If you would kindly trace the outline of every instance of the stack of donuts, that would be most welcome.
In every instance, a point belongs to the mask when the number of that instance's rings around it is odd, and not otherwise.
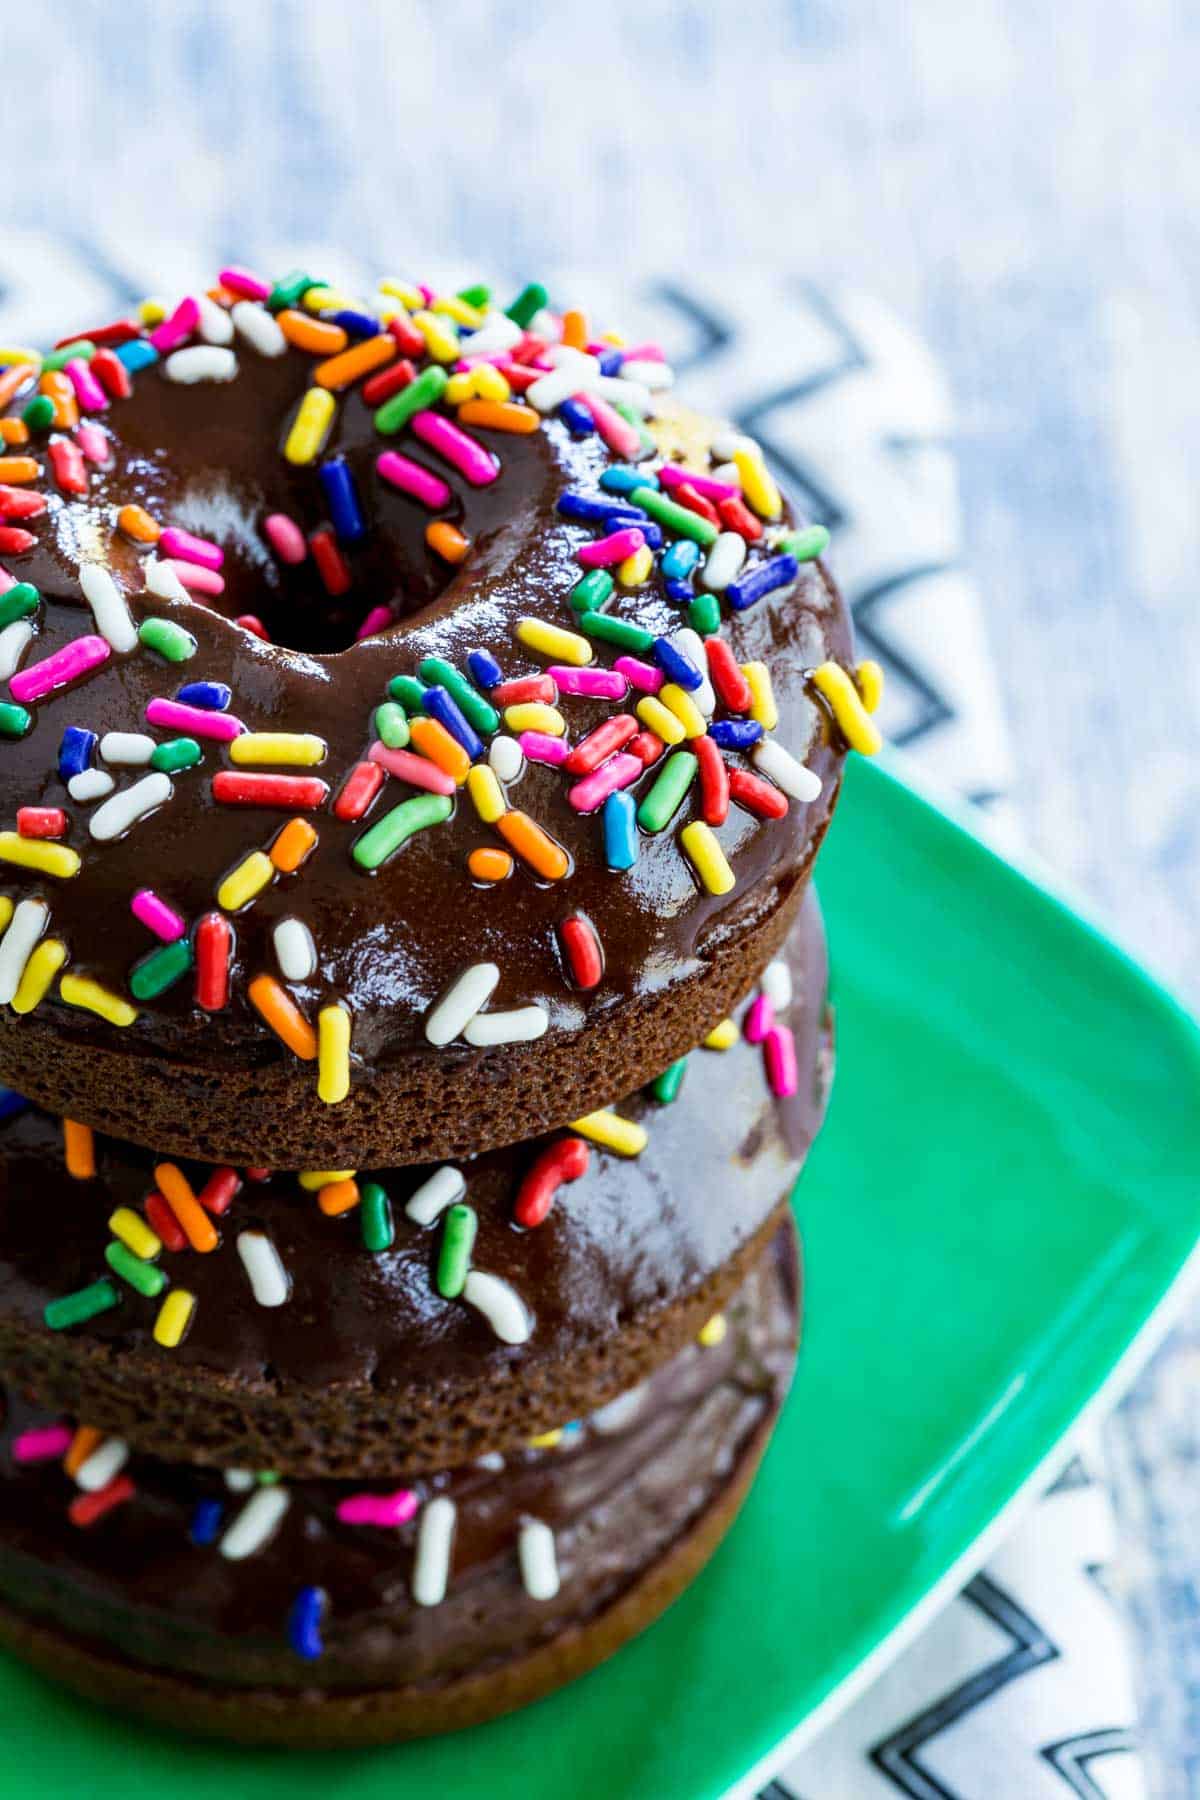
[[[788,1196],[825,1112],[834,1061],[824,936],[810,877],[849,751],[877,749],[878,666],[854,662],[846,608],[821,560],[828,533],[794,519],[756,442],[675,402],[667,360],[529,286],[514,298],[390,279],[367,301],[300,269],[274,280],[231,266],[210,287],[85,330],[47,351],[0,347],[0,1635],[0,1643],[88,1695],[188,1729],[281,1744],[359,1743],[456,1728],[522,1704],[590,1667],[656,1616],[697,1572],[737,1512],[770,1435],[795,1362],[801,1286]]]

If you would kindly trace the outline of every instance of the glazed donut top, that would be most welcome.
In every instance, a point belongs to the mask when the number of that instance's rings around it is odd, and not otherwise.
[[[227,1066],[278,1053],[332,1105],[345,1096],[355,1069],[461,1038],[474,1047],[576,1032],[603,1010],[694,970],[700,950],[753,911],[754,891],[801,867],[828,819],[846,746],[875,748],[876,668],[851,669],[847,614],[817,556],[828,534],[795,527],[753,442],[706,428],[664,398],[671,374],[656,346],[623,347],[529,288],[504,312],[480,289],[450,296],[391,282],[369,309],[297,273],[274,285],[231,268],[209,292],[108,325],[47,355],[0,350],[0,1003],[62,1036]]]

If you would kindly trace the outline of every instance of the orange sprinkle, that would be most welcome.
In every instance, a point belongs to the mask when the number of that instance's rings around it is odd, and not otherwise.
[[[248,988],[250,1000],[268,1025],[300,1059],[307,1061],[316,1059],[318,1046],[316,1032],[277,981],[267,974],[261,974],[251,981]]]
[[[201,1253],[211,1252],[218,1246],[219,1238],[211,1219],[197,1199],[187,1179],[176,1164],[165,1162],[155,1166],[154,1175],[158,1190],[165,1199],[193,1249]]]
[[[425,532],[426,542],[433,551],[447,561],[456,564],[464,559],[470,549],[470,541],[459,530],[447,521],[435,521],[428,525]]]
[[[464,424],[514,434],[529,434],[540,430],[541,417],[533,407],[509,402],[472,399],[462,403],[457,410],[457,418]]]
[[[118,514],[118,526],[126,535],[138,542],[145,543],[157,542],[161,534],[161,528],[149,513],[139,505],[128,504],[123,506]]]
[[[0,406],[6,405],[20,390],[34,374],[34,365],[23,363],[16,363],[0,374]]]
[[[78,1470],[103,1440],[105,1434],[98,1428],[82,1425],[77,1427],[63,1460],[63,1470],[69,1476],[74,1477]]]
[[[28,484],[37,480],[41,472],[38,462],[31,456],[9,456],[0,458],[0,483],[16,485]]]
[[[318,833],[306,819],[298,817],[288,822],[277,835],[270,848],[269,854],[271,862],[278,871],[291,874],[301,865],[318,841]]]
[[[245,297],[217,281],[207,291],[207,297],[225,308],[229,308]]]
[[[318,1205],[322,1213],[331,1217],[339,1216],[359,1204],[360,1196],[358,1185],[352,1178],[340,1181],[328,1183],[318,1191]]]
[[[585,315],[580,311],[572,309],[565,312],[562,319],[562,341],[564,345],[580,350],[584,349],[588,340]]]
[[[437,720],[420,717],[410,721],[410,741],[415,748],[461,786],[465,780],[470,767],[470,758],[462,746]]]
[[[509,810],[498,820],[496,828],[519,856],[538,874],[548,880],[559,880],[567,874],[570,864],[567,854],[558,843],[526,814],[518,810]]]
[[[478,847],[470,853],[467,860],[469,872],[476,880],[491,883],[505,879],[511,872],[513,865],[513,859],[507,851],[492,847]]]
[[[63,1123],[65,1157],[68,1173],[76,1179],[92,1179],[96,1173],[94,1135],[91,1127],[65,1117]]]
[[[346,330],[335,324],[294,309],[285,309],[275,316],[286,339],[297,348],[327,357],[334,356],[345,348],[348,340]]]
[[[398,352],[398,342],[389,334],[381,334],[363,340],[346,350],[317,365],[314,371],[314,377],[319,386],[332,390],[339,390],[348,386],[364,375],[392,361]]]
[[[9,446],[20,445],[28,443],[30,435],[28,428],[23,420],[15,417],[0,418],[0,441]]]
[[[54,425],[61,430],[72,430],[79,424],[79,411],[77,398],[70,378],[61,371],[50,371],[40,376],[39,391],[51,399],[54,406]]]

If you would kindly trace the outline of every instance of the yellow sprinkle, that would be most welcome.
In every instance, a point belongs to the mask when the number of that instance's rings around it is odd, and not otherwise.
[[[345,1099],[350,1085],[349,1050],[351,1031],[351,1020],[349,1010],[339,1002],[320,1008],[318,1015],[318,1096],[325,1104],[336,1104]]]
[[[711,828],[703,821],[693,821],[684,827],[680,834],[681,846],[706,890],[712,894],[721,895],[730,892],[735,885],[735,878],[720,844]]]
[[[644,545],[622,561],[617,568],[617,580],[623,587],[636,588],[644,584],[649,577],[653,567],[653,554],[648,545]]]
[[[249,732],[234,738],[228,745],[231,760],[236,764],[258,764],[300,766],[310,766],[320,763],[327,753],[327,745],[323,739],[313,734],[304,733],[270,732],[259,733]]]
[[[447,405],[455,407],[474,396],[474,384],[470,372],[461,372],[450,377],[443,392],[442,398]]]
[[[624,348],[627,342],[627,338],[619,332],[611,330],[607,330],[601,334],[601,340],[617,348]]]
[[[306,391],[285,442],[284,455],[289,463],[300,466],[312,463],[324,448],[336,409],[334,394],[324,387],[314,386]]]
[[[218,906],[229,912],[237,912],[251,901],[271,883],[276,871],[269,856],[261,850],[255,850],[230,872],[218,886],[216,894]]]
[[[825,662],[811,673],[812,683],[828,702],[840,731],[850,747],[865,755],[873,755],[881,748],[882,739],[849,675],[837,663]]]
[[[855,672],[855,684],[859,691],[865,710],[870,714],[876,712],[881,701],[884,683],[884,672],[877,661],[868,659],[859,663]]]
[[[477,330],[483,325],[485,316],[482,311],[457,295],[448,295],[435,298],[431,306],[432,312],[443,314],[469,330]]]
[[[354,1179],[357,1173],[356,1169],[334,1171],[304,1171],[299,1173],[298,1180],[301,1187],[307,1191],[317,1192],[324,1186]]]
[[[727,1322],[724,1314],[719,1313],[712,1316],[701,1329],[697,1336],[697,1341],[702,1347],[711,1348],[719,1346],[724,1340],[727,1334]]]
[[[67,959],[67,946],[61,941],[50,937],[40,942],[30,955],[11,1003],[14,1011],[21,1015],[31,1013],[45,996],[55,976]]]
[[[321,284],[316,284],[305,291],[301,302],[307,310],[314,312],[330,310],[356,309],[357,302],[340,290]]]
[[[6,365],[19,363],[40,366],[42,359],[41,353],[35,349],[22,346],[5,345],[0,347],[0,365]]]
[[[421,308],[424,304],[424,297],[420,290],[409,283],[396,279],[389,278],[378,283],[380,291],[396,298],[408,309]]]
[[[670,746],[682,742],[686,734],[681,720],[654,696],[646,696],[637,703],[636,712],[639,719],[648,729]]]
[[[413,313],[412,322],[425,340],[427,351],[437,362],[446,363],[457,360],[460,354],[459,337],[435,313],[425,310],[419,310]]]
[[[467,777],[467,788],[480,819],[485,823],[492,824],[501,817],[507,809],[507,802],[496,774],[487,764],[477,763],[471,767]]]
[[[725,1051],[732,1047],[740,1039],[740,1029],[732,1018],[726,1018],[710,1031],[703,1041],[703,1047],[718,1051]]]
[[[534,731],[557,737],[565,735],[566,723],[561,713],[551,705],[535,702],[513,704],[505,709],[504,718],[506,726],[513,732]]]
[[[742,672],[751,690],[752,700],[750,711],[751,719],[761,724],[765,730],[774,730],[778,722],[778,713],[769,672],[765,663],[756,661],[742,665]]]
[[[587,666],[593,659],[593,649],[588,640],[579,634],[561,628],[539,619],[526,617],[520,620],[516,629],[517,639],[529,649],[552,660],[560,660],[575,666]]]
[[[630,1157],[638,1155],[645,1147],[649,1137],[641,1125],[622,1117],[611,1109],[601,1109],[573,1122],[570,1129],[618,1154]]]
[[[154,1260],[162,1250],[161,1240],[140,1215],[130,1207],[119,1207],[111,1215],[108,1221],[109,1231],[134,1254],[145,1261]]]
[[[140,323],[149,330],[163,322],[167,315],[167,308],[165,302],[157,296],[148,296],[141,301],[137,310]]]
[[[748,449],[735,450],[733,460],[740,476],[743,494],[750,506],[760,517],[770,520],[779,519],[782,511],[781,496],[760,455]]]
[[[174,1348],[180,1344],[190,1324],[197,1303],[195,1294],[181,1288],[175,1288],[168,1293],[159,1310],[153,1329],[153,1337],[161,1347]]]
[[[679,721],[687,738],[703,737],[707,731],[707,721],[686,690],[674,683],[665,683],[657,695],[660,701]]]
[[[474,394],[480,398],[503,402],[511,398],[512,390],[510,384],[500,370],[488,363],[479,363],[470,374]]]
[[[77,874],[80,867],[79,853],[67,846],[43,840],[24,838],[14,831],[2,831],[0,835],[0,860],[59,878],[70,878]]]
[[[0,934],[6,929],[11,920],[14,910],[14,902],[7,896],[0,896]]]
[[[547,1448],[554,1448],[561,1442],[563,1435],[563,1428],[555,1428],[530,1438],[527,1442],[527,1447],[536,1449]]]
[[[64,1003],[92,1011],[117,1027],[126,1027],[132,1024],[138,1015],[137,1009],[90,977],[68,973],[60,978],[59,993]]]

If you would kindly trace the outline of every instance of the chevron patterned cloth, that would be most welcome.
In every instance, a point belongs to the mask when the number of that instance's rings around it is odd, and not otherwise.
[[[766,275],[647,281],[622,289],[588,271],[552,273],[552,292],[586,293],[596,313],[663,342],[688,397],[760,439],[800,506],[833,531],[832,561],[854,612],[859,642],[887,671],[885,731],[922,773],[986,808],[1000,842],[1019,835],[1011,759],[978,589],[963,563],[950,407],[937,366],[894,316],[869,296],[832,294]],[[1120,1617],[1104,1583],[1115,1528],[1108,1492],[1088,1451],[1076,1459],[988,1564],[854,1703],[799,1751],[781,1749],[782,1772],[758,1791],[767,1800],[1069,1800],[1138,1800],[1146,1791],[1135,1741],[1132,1685]],[[41,343],[153,291],[172,295],[235,254],[267,269],[305,263],[333,281],[362,289],[383,272],[306,243],[200,246],[158,241],[138,247],[9,232],[0,248],[0,338]],[[477,278],[479,270],[446,268],[410,253],[404,265],[454,287]]]

